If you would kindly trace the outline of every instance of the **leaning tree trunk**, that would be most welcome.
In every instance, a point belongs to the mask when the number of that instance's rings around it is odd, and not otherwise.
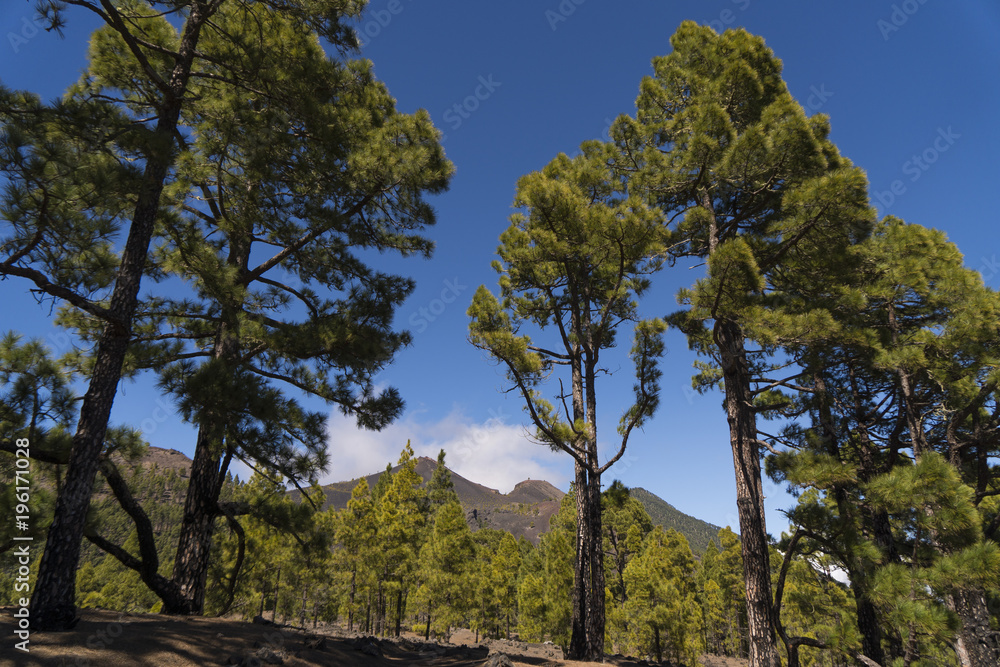
[[[201,2],[193,2],[185,25],[177,59],[164,93],[151,143],[153,148],[147,156],[142,181],[108,309],[111,321],[106,324],[98,341],[94,367],[82,405],[63,487],[57,499],[31,602],[31,623],[36,630],[63,631],[75,626],[75,585],[85,521],[109,419],[131,334],[131,325],[137,306],[141,280],[166,178],[174,159],[173,150],[176,129],[201,27],[209,16]]]
[[[174,567],[173,579],[179,584],[186,602],[179,607],[163,607],[164,614],[203,614],[210,554],[215,521],[220,514],[218,503],[224,480],[232,455],[231,448],[223,461],[225,422],[228,417],[215,407],[210,407],[199,426],[194,457],[192,464]],[[223,308],[223,321],[218,328],[210,364],[224,363],[238,354],[238,345],[233,334],[234,325],[228,324],[237,318],[233,310]],[[234,250],[230,256],[238,263],[246,256]]]
[[[203,612],[210,552],[214,525],[218,512],[219,485],[221,456],[206,424],[199,428],[195,455],[192,465],[174,568],[173,579],[180,586],[185,602],[178,606],[164,606],[163,614],[199,614]]]
[[[725,389],[724,403],[729,424],[731,445],[733,453],[747,604],[749,656],[750,667],[771,667],[780,665],[772,616],[772,601],[769,553],[765,522],[759,451],[757,444],[756,416],[752,404],[750,377],[742,332],[737,323],[717,320],[714,327],[714,336],[719,349]]]

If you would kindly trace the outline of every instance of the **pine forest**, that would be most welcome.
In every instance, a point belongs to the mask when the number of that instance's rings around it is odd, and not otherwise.
[[[680,21],[649,72],[617,72],[639,96],[597,138],[566,147],[504,186],[513,203],[509,217],[464,222],[489,228],[495,251],[468,291],[456,278],[427,310],[414,310],[412,266],[433,264],[438,212],[464,178],[455,136],[486,116],[491,95],[514,94],[514,79],[481,75],[472,94],[437,121],[426,109],[400,105],[360,49],[411,8],[399,0],[371,8],[362,0],[44,0],[33,14],[39,41],[95,20],[75,82],[54,99],[0,84],[0,291],[29,292],[68,343],[58,350],[7,316],[0,335],[0,606],[13,629],[0,653],[28,661],[28,649],[72,629],[94,609],[178,619],[212,618],[352,638],[376,664],[405,640],[443,659],[457,642],[492,647],[474,661],[411,664],[499,664],[502,646],[531,645],[581,664],[783,667],[996,667],[1000,662],[1000,295],[943,231],[884,212],[865,169],[832,140],[839,121],[792,95],[783,64],[764,38],[736,26]],[[462,399],[444,378],[422,377],[427,396],[398,389],[390,369],[410,363],[443,327],[434,304],[456,303],[464,318],[458,333],[488,375],[485,389],[523,412],[504,421],[567,473],[559,493],[545,481],[518,487],[525,499],[470,501],[456,485],[451,464],[467,464],[487,447],[439,448],[436,463],[404,435],[381,473],[330,485],[344,463],[329,445],[349,432],[401,432],[415,423],[407,409]],[[638,452],[686,409],[673,387],[707,399],[732,490],[730,524],[722,529],[680,513],[654,493],[625,482]],[[130,421],[117,403],[142,381],[191,436],[183,454],[167,450],[151,419]],[[545,14],[541,27],[563,37],[591,6],[567,0]],[[666,341],[688,347],[695,369],[677,373]],[[322,664],[288,653],[228,664]]]

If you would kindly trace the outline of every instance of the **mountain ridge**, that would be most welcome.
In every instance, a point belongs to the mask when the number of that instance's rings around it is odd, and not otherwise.
[[[523,536],[536,545],[549,526],[549,520],[558,510],[565,492],[545,480],[526,479],[516,484],[510,492],[505,494],[496,489],[469,480],[449,468],[453,485],[465,512],[467,522],[474,531],[483,527],[509,531],[516,538]],[[629,493],[643,505],[655,524],[667,529],[672,528],[685,535],[695,554],[702,554],[710,541],[717,541],[719,527],[682,512],[655,494],[641,487],[632,487]],[[142,460],[143,465],[158,467],[163,470],[175,469],[182,479],[189,475],[191,460],[179,450],[150,446]],[[345,508],[355,486],[364,478],[372,489],[384,470],[360,477],[321,485],[325,495],[324,509],[332,505],[338,509]],[[423,456],[416,458],[415,472],[427,483],[437,465],[436,460]],[[291,498],[297,498],[299,493],[296,489],[290,492]],[[184,503],[183,490],[175,501]],[[392,471],[397,472],[400,466],[393,466]]]
[[[549,526],[549,519],[558,511],[560,502],[565,493],[547,481],[527,479],[516,484],[509,494],[502,494],[499,490],[468,480],[449,468],[453,484],[466,515],[466,519],[473,530],[484,527],[506,530],[517,538],[523,536],[536,545]],[[644,506],[655,524],[667,529],[672,528],[685,535],[693,551],[700,556],[711,541],[718,542],[719,527],[682,512],[655,494],[641,487],[634,487],[629,492]],[[345,507],[353,489],[363,477],[371,489],[377,482],[383,471],[348,481],[335,482],[322,487],[327,497],[326,507],[332,504],[339,509]],[[427,457],[418,457],[415,471],[427,483],[438,462]],[[394,466],[392,472],[397,472],[400,466]]]

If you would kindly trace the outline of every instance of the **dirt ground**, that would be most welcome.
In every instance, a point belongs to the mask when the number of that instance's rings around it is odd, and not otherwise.
[[[29,640],[30,653],[23,653],[12,648],[16,641],[11,607],[0,610],[0,667],[201,667],[209,665],[234,665],[261,666],[279,664],[289,667],[374,667],[379,666],[478,667],[486,662],[491,652],[505,652],[518,667],[592,667],[602,663],[562,660],[561,649],[550,644],[531,644],[515,641],[493,641],[476,644],[473,633],[457,632],[448,644],[429,643],[411,634],[398,640],[375,640],[352,636],[333,626],[321,627],[308,632],[293,628],[253,624],[230,619],[192,617],[180,618],[149,614],[130,615],[104,610],[83,610],[79,624],[71,631],[63,633],[32,633]],[[701,660],[703,667],[745,667],[745,662],[707,656]],[[604,664],[630,667],[652,663],[610,656]]]

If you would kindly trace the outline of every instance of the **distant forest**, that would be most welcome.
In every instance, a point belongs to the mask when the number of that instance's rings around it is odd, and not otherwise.
[[[359,481],[346,508],[315,511],[306,500],[294,501],[284,487],[256,477],[247,483],[226,479],[223,502],[244,503],[253,510],[237,531],[221,522],[214,536],[204,612],[270,620],[309,627],[318,622],[337,622],[350,630],[392,637],[404,630],[446,641],[454,628],[469,628],[481,636],[569,644],[576,521],[574,492],[566,495],[537,547],[504,531],[487,528],[471,531],[445,465],[439,465],[428,484],[414,471],[416,460],[408,446],[401,454],[396,471],[383,473],[374,487]],[[697,557],[683,533],[658,527],[636,496],[649,492],[628,489],[616,482],[605,493],[602,502],[609,604],[607,651],[693,665],[702,652],[746,657],[742,567],[738,536],[727,528],[709,536]],[[132,453],[134,464],[121,460],[132,495],[148,512],[164,577],[171,572],[182,519],[186,473],[141,462],[141,448]],[[849,618],[852,606],[849,590],[832,577],[829,559],[793,563],[785,584],[785,614],[798,630],[828,634],[837,629],[828,620]],[[88,541],[77,576],[77,602],[80,606],[139,612],[161,612],[163,603],[143,582],[140,575]],[[88,520],[88,532],[137,554],[138,542],[132,521],[104,483],[97,485]],[[41,517],[50,509],[61,466],[44,466],[45,483],[34,501]],[[0,574],[0,604],[11,604],[16,569],[5,562]],[[324,497],[321,489],[304,490],[320,506]],[[36,538],[44,541],[44,525],[39,525]],[[776,569],[782,557],[774,550]],[[705,539],[702,523],[697,536]]]

